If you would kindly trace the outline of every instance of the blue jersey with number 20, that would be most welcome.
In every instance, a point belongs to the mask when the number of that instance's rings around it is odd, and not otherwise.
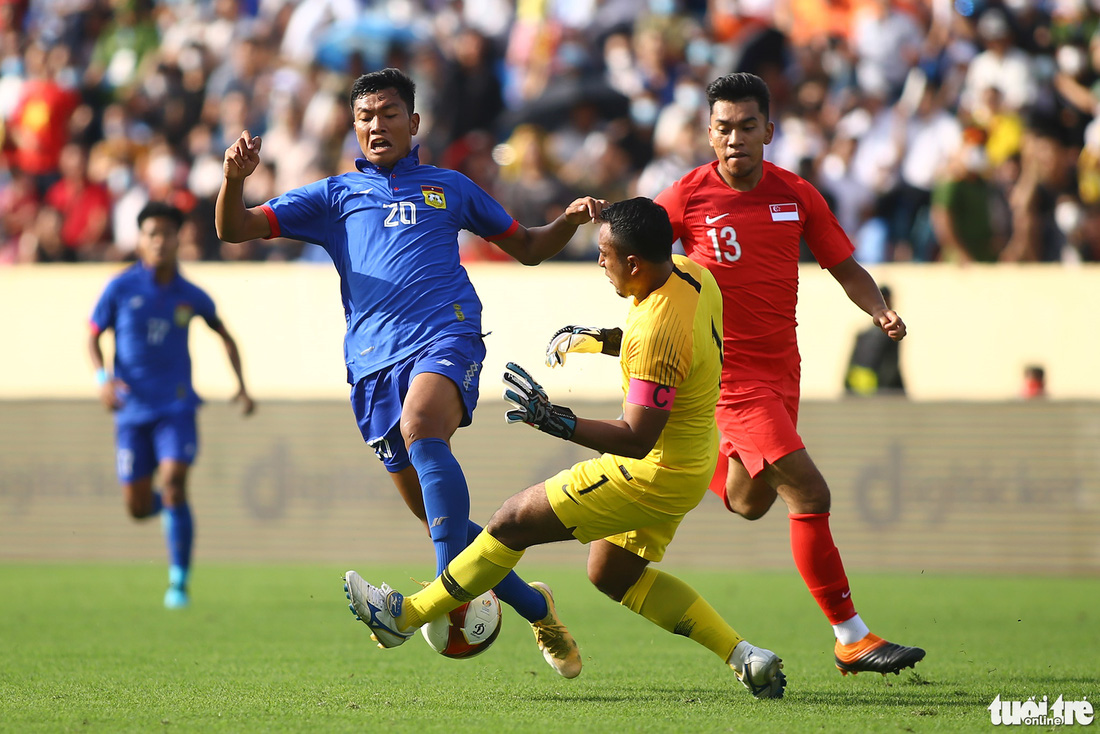
[[[351,384],[418,351],[440,335],[481,333],[481,303],[460,260],[457,234],[462,228],[489,239],[510,235],[518,225],[500,204],[463,174],[419,163],[417,148],[388,171],[359,158],[356,171],[332,177],[289,191],[263,205],[275,235],[322,245],[332,259],[341,279],[341,294],[346,318],[345,359]]]

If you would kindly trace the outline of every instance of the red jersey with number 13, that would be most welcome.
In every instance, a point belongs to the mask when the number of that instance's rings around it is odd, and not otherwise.
[[[745,380],[785,381],[793,379],[796,391],[801,366],[796,339],[796,313],[800,243],[803,237],[822,269],[832,268],[853,254],[854,248],[820,193],[807,180],[764,160],[762,178],[754,189],[743,193],[733,189],[718,175],[716,161],[692,170],[655,199],[667,210],[675,233],[689,258],[711,270],[723,295],[724,346],[723,387]]]

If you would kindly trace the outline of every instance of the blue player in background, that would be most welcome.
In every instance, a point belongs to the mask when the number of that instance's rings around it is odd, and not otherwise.
[[[201,401],[192,386],[188,333],[192,316],[199,315],[222,339],[240,387],[233,400],[239,402],[245,415],[251,414],[255,406],[245,387],[237,345],[218,316],[212,299],[200,288],[181,277],[177,265],[178,234],[184,218],[181,210],[167,204],[152,201],[139,213],[139,261],[111,280],[92,311],[89,349],[104,405],[115,414],[117,442],[117,470],[130,514],[138,520],[162,515],[170,562],[169,586],[164,599],[165,607],[178,608],[188,605],[188,580],[195,528],[187,496],[187,473],[198,452],[196,413]],[[103,332],[114,329],[114,375],[106,369],[100,342]],[[160,491],[153,490],[154,473],[158,475]]]
[[[461,173],[421,164],[412,140],[420,128],[420,117],[414,110],[415,85],[405,73],[391,68],[358,77],[350,93],[355,133],[364,157],[356,162],[357,170],[294,189],[260,206],[247,208],[243,199],[243,182],[258,166],[261,140],[245,131],[225,152],[223,183],[215,205],[218,236],[229,243],[280,236],[321,245],[339,272],[346,319],[345,355],[352,406],[364,439],[382,460],[406,504],[425,526],[436,547],[437,575],[481,530],[469,520],[470,500],[464,473],[451,451],[450,438],[458,428],[470,424],[477,401],[480,372],[485,353],[481,322],[481,304],[460,259],[457,235],[463,228],[491,241],[522,264],[535,265],[560,252],[579,227],[597,217],[607,202],[589,197],[577,198],[555,222],[529,229],[514,220],[499,203]],[[497,595],[531,623],[542,654],[561,676],[573,677],[580,673],[581,661],[575,642],[557,617],[549,589],[541,583],[528,585],[512,572],[496,589]]]

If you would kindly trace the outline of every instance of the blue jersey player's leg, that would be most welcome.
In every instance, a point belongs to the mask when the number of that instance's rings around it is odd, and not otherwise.
[[[477,536],[481,528],[469,519],[469,491],[462,469],[450,449],[449,439],[458,428],[470,424],[477,404],[481,366],[485,353],[483,339],[473,336],[442,338],[417,355],[409,374],[408,389],[402,402],[401,433],[420,482],[429,531],[436,547],[437,575]],[[548,615],[548,604],[544,596],[513,572],[493,589],[500,598],[530,622],[538,622]]]
[[[152,484],[156,461],[153,439],[154,423],[135,424],[123,423],[116,423],[116,468],[119,481],[123,489],[127,510],[134,519],[140,520],[158,515],[162,508],[162,498],[159,492],[154,491]]]
[[[163,491],[164,510],[162,514],[163,526],[169,559],[169,584],[163,603],[169,608],[185,607],[189,604],[188,587],[194,532],[194,525],[187,495],[187,481],[189,469],[197,453],[197,435],[195,413],[191,411],[165,418],[158,422],[155,437],[157,455],[159,459],[158,471]]]
[[[383,462],[407,505],[425,525],[436,549],[437,574],[477,536],[481,528],[469,520],[470,505],[469,490],[463,471],[450,449],[450,438],[459,427],[469,424],[477,402],[478,378],[484,347],[479,336],[444,337],[410,358],[361,380],[353,389],[352,402],[363,436]],[[512,572],[494,591],[529,622],[544,620],[549,611],[544,596]]]

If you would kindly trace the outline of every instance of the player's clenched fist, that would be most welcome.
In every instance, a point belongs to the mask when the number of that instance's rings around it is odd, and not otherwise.
[[[224,160],[224,174],[227,179],[243,179],[251,174],[256,168],[259,162],[259,153],[262,142],[260,136],[252,137],[246,129],[237,140],[226,149]]]
[[[907,329],[905,324],[897,313],[889,308],[876,314],[874,320],[877,326],[888,336],[895,341],[899,341],[905,337],[907,333]]]

